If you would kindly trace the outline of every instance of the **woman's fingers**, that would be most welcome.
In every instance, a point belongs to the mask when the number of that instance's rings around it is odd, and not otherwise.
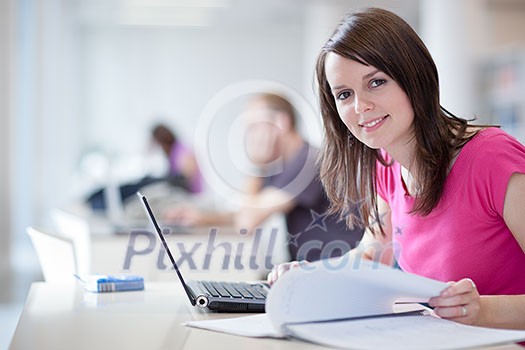
[[[463,323],[472,324],[476,322],[481,309],[480,301],[480,297],[475,284],[471,279],[467,278],[454,283],[453,283],[440,294],[440,296],[434,297],[429,300],[429,305],[434,307],[434,312],[441,317]]]
[[[471,292],[476,290],[476,286],[474,282],[469,278],[465,278],[455,283],[453,283],[441,293],[442,298],[443,297],[448,297],[460,294],[467,293]]]
[[[300,267],[303,264],[308,262],[304,261],[292,261],[292,262],[275,265],[269,273],[267,277],[267,281],[271,286],[273,284],[287,272],[291,269]]]

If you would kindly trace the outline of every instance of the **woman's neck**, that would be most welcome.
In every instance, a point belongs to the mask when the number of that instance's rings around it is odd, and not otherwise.
[[[406,144],[399,147],[394,147],[386,149],[385,150],[392,158],[394,160],[401,165],[401,175],[407,191],[411,196],[415,196],[418,192],[417,179],[417,173],[416,156],[415,158],[416,150],[415,141],[413,140]]]
[[[416,166],[416,158],[415,160],[416,149],[415,140],[408,143],[399,147],[386,148],[385,150],[394,160],[411,173],[413,177],[415,172]]]

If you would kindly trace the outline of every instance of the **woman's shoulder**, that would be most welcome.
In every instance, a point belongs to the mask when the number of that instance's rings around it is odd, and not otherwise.
[[[517,172],[521,173],[525,173],[525,146],[512,136],[499,128],[490,127],[480,130],[463,148],[453,169],[455,179],[463,179],[458,181],[464,181],[463,184],[469,184],[465,188],[473,189],[471,193],[475,193],[479,198],[478,203],[483,203],[488,208],[502,215],[505,196],[509,180],[512,174]]]
[[[498,127],[492,126],[494,127],[484,127],[479,129],[475,138],[479,138],[481,142],[504,140],[515,140],[515,138],[505,131],[499,127]]]
[[[495,167],[501,166],[506,163],[513,164],[523,164],[525,161],[525,146],[518,141],[517,139],[498,127],[488,127],[479,130],[474,137],[464,145],[458,157],[459,168],[470,168],[475,171],[486,171]]]
[[[479,129],[474,137],[465,144],[462,151],[478,151],[483,150],[484,155],[505,151],[507,147],[518,147],[525,148],[517,139],[498,127],[487,127]]]

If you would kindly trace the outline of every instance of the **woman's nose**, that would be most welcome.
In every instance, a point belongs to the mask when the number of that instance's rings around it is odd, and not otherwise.
[[[364,96],[359,97],[357,96],[355,97],[354,108],[356,113],[358,114],[362,114],[367,112],[373,109],[373,104],[370,100],[363,97]]]

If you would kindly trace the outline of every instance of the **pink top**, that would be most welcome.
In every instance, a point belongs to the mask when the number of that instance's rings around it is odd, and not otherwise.
[[[392,211],[392,234],[396,257],[401,268],[406,271],[443,281],[456,281],[466,277],[472,278],[481,294],[489,295],[518,294],[525,294],[525,254],[503,220],[503,210],[506,191],[510,176],[514,173],[525,173],[525,147],[514,138],[497,128],[489,128],[480,132],[463,147],[446,181],[442,197],[435,209],[427,216],[413,215],[407,214],[414,206],[414,198],[407,194],[401,175],[401,168],[397,162],[388,168],[378,164],[378,194],[389,203]]]

